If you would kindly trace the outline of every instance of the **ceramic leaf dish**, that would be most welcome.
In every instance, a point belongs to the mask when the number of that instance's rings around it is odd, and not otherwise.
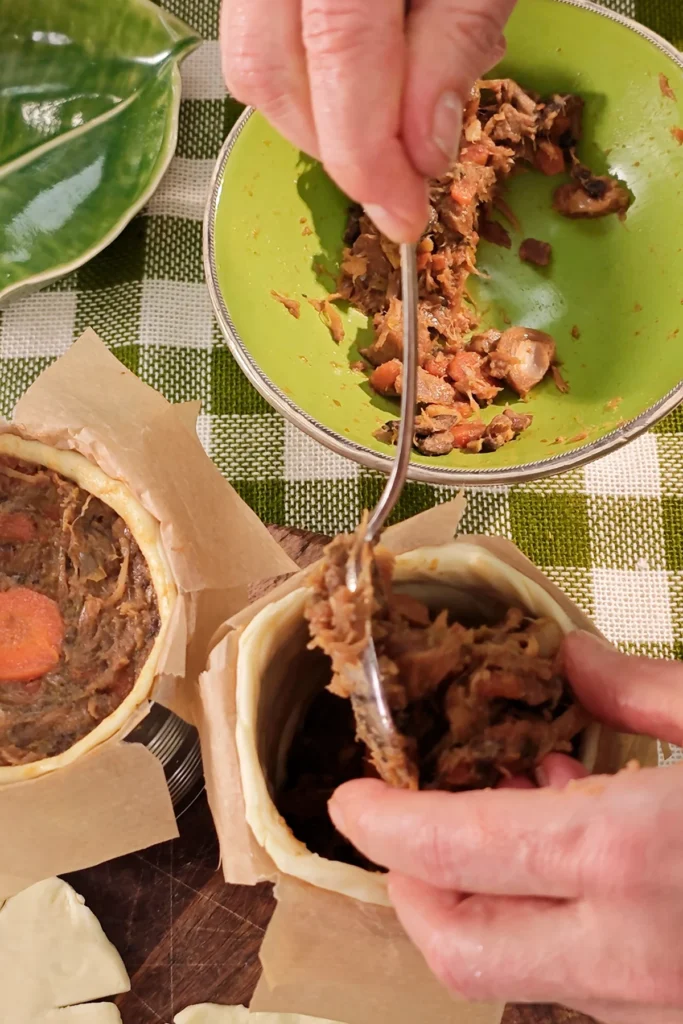
[[[114,239],[155,190],[175,150],[180,93],[179,63],[200,41],[189,27],[148,0],[117,0],[116,4],[93,0],[34,0],[25,4],[0,0],[0,263],[0,301],[45,284],[79,267]]]

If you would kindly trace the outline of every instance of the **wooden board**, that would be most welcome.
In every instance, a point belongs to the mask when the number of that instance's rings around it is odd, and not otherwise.
[[[68,876],[68,881],[82,894],[122,956],[132,980],[132,991],[116,1000],[125,1024],[171,1024],[174,1014],[193,1002],[248,1003],[260,974],[258,951],[274,905],[269,886],[243,887],[225,885],[219,872],[218,847],[206,799],[203,794],[179,820],[180,839]],[[579,1024],[587,1019],[558,1007],[517,1006],[507,1009],[504,1024]],[[299,565],[306,566],[319,557],[326,538],[296,530],[274,528],[270,530]],[[267,591],[267,586],[255,589],[254,598]]]

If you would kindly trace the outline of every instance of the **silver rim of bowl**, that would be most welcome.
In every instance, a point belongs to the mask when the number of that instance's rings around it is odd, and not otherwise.
[[[204,219],[203,244],[205,274],[215,314],[229,349],[248,380],[265,400],[298,429],[342,457],[349,458],[372,470],[388,474],[394,461],[392,456],[378,453],[327,428],[301,409],[265,375],[251,355],[236,328],[219,287],[216,266],[214,228],[216,209],[227,162],[245,126],[256,110],[250,106],[242,114],[224,143],[214,171]],[[460,469],[411,463],[408,475],[410,480],[432,484],[456,486],[485,486],[528,482],[582,466],[620,448],[658,423],[683,401],[683,380],[650,409],[601,438],[573,450],[530,463],[498,469]],[[558,3],[585,10],[623,25],[650,42],[683,70],[683,57],[675,48],[660,36],[629,18],[585,0],[553,0]]]

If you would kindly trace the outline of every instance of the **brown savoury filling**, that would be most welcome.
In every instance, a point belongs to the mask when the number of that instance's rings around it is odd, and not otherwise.
[[[63,621],[63,640],[57,665],[37,678],[15,680],[2,675],[2,651],[0,646],[0,766],[20,765],[59,754],[81,739],[117,709],[131,690],[150,653],[160,627],[157,598],[144,557],[125,522],[108,505],[55,472],[22,460],[0,455],[0,595],[13,590],[36,591],[55,602]]]
[[[480,414],[506,387],[523,399],[557,366],[555,339],[543,332],[520,326],[477,333],[482,321],[468,290],[470,276],[482,276],[476,265],[480,239],[511,249],[511,233],[493,214],[501,214],[516,231],[522,227],[504,200],[503,189],[513,174],[532,168],[563,181],[554,191],[553,210],[569,218],[597,218],[615,214],[624,217],[631,200],[629,192],[614,177],[594,175],[577,157],[576,150],[583,134],[584,99],[574,94],[555,94],[545,99],[508,78],[478,82],[465,106],[459,157],[444,177],[430,181],[430,213],[427,228],[419,243],[417,260],[419,279],[417,405],[414,446],[422,455],[445,456],[455,449],[476,453],[494,451],[516,438],[532,424],[532,414],[501,410],[486,424]],[[342,298],[373,319],[374,339],[361,353],[371,368],[369,383],[374,392],[387,397],[400,397],[403,386],[403,334],[399,247],[381,234],[359,206],[350,211],[336,299]],[[541,240],[527,239],[523,244],[520,258],[543,267],[550,263],[551,245]],[[391,419],[374,435],[386,443],[397,443],[397,421]]]
[[[342,700],[325,689],[315,696],[297,732],[288,757],[286,781],[277,798],[277,807],[297,838],[311,851],[327,858],[367,868],[373,866],[335,829],[327,812],[327,804],[335,789],[341,784],[366,775],[376,776],[362,744],[356,740],[354,715],[349,701]]]
[[[325,689],[316,695],[302,720],[289,752],[285,782],[276,799],[277,808],[298,840],[312,852],[329,859],[373,870],[378,868],[369,861],[337,831],[328,815],[327,805],[335,790],[344,783],[361,777],[378,777],[366,748],[356,737],[356,726],[350,701],[342,699]],[[483,735],[470,748],[473,758],[456,756],[461,766],[468,764],[479,772],[476,781],[470,777],[463,785],[442,788],[466,789],[495,784],[502,774],[494,759],[503,754],[503,746],[498,743],[492,748],[490,739]],[[537,759],[539,749],[535,744],[542,736],[553,746],[576,755],[579,749],[579,735],[569,740],[570,729],[563,740],[541,713],[534,737],[524,736],[524,768],[529,771]],[[419,746],[426,761],[430,762],[430,744],[441,742],[442,749],[452,748],[445,719],[439,720],[438,709],[426,705],[412,732],[421,731]],[[498,736],[512,744],[520,738],[505,724]],[[500,701],[494,713],[503,722],[507,719],[504,702]],[[570,698],[566,695],[561,707],[571,706]],[[518,747],[513,756],[518,757],[522,750]],[[507,711],[523,710],[508,706]],[[563,715],[560,706],[555,714]]]
[[[575,700],[561,669],[562,631],[552,619],[531,617],[518,607],[492,610],[494,622],[460,621],[447,610],[434,609],[393,587],[393,557],[380,547],[376,552],[374,584],[368,603],[373,607],[372,628],[386,694],[399,733],[404,737],[421,788],[457,791],[495,786],[502,778],[529,774],[552,750],[575,754],[589,718]],[[346,664],[356,661],[363,646],[363,593],[350,594],[345,585],[346,565],[354,538],[342,535],[329,545],[311,580],[313,591],[306,610],[313,646],[322,650],[330,659],[330,684],[312,703],[293,742],[288,761],[286,782],[278,798],[278,808],[298,838],[319,855],[363,866],[369,865],[334,829],[327,814],[327,802],[338,785],[352,779],[380,773],[388,760],[375,746],[377,738],[364,732],[363,721],[356,723],[350,699],[354,685],[344,671]]]

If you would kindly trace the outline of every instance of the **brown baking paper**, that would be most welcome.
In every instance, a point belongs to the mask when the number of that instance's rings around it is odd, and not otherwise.
[[[197,677],[206,664],[211,639],[218,625],[246,604],[248,583],[297,568],[206,456],[195,431],[198,403],[173,406],[123,366],[90,329],[62,357],[45,370],[17,404],[13,422],[0,428],[83,454],[112,477],[125,482],[142,505],[160,522],[164,550],[179,593],[152,697],[192,723],[199,717]],[[44,877],[81,868],[176,836],[177,828],[161,764],[144,747],[120,742],[150,709],[146,702],[119,733],[69,767],[27,782],[0,787],[0,899]]]
[[[330,891],[317,889],[291,877],[283,877],[276,886],[277,906],[260,951],[264,972],[251,1003],[251,1011],[287,1011],[319,1016],[323,1010],[329,1020],[360,1024],[498,1024],[503,1007],[483,1004],[458,1004],[430,973],[423,958],[408,939],[392,909],[358,902]],[[327,934],[321,943],[321,931]]]
[[[277,905],[262,947],[263,975],[250,1008],[304,1014],[356,1024],[443,1024],[499,1024],[503,1007],[457,1003],[439,986],[403,932],[392,909],[362,903],[278,873],[268,855],[257,844],[246,822],[235,736],[235,674],[239,636],[246,625],[265,606],[303,585],[312,570],[308,567],[235,616],[217,632],[207,671],[199,680],[205,717],[199,725],[207,773],[207,788],[221,846],[224,876],[228,882],[242,884],[276,880]],[[387,530],[382,542],[396,553],[452,542],[466,503],[460,497]],[[510,542],[503,538],[467,536],[458,539],[487,549],[547,590],[579,628],[600,635],[591,621]],[[596,772],[615,772],[633,757],[645,764],[656,763],[656,743],[637,737],[623,737],[602,729]]]
[[[136,743],[109,743],[102,745],[82,759],[82,763],[45,776],[5,787],[0,796],[0,864],[0,899],[22,890],[42,878],[82,869],[168,839],[177,834],[175,816],[168,794],[162,764],[146,748]]]

